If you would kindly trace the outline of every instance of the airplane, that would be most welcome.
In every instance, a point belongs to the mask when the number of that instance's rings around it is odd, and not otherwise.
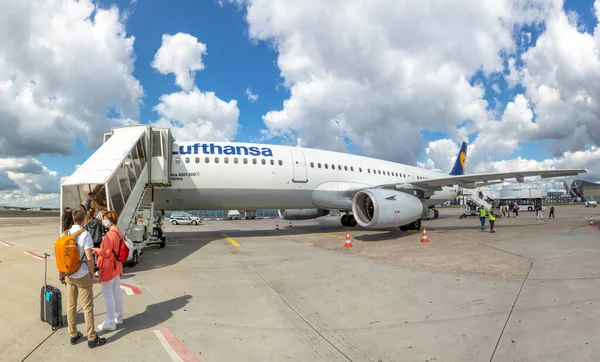
[[[571,176],[587,172],[583,170],[540,170],[493,173],[465,174],[467,143],[463,142],[452,171],[448,174],[441,172],[359,155],[301,147],[233,142],[174,142],[172,151],[171,186],[153,187],[153,200],[155,209],[173,210],[211,209],[216,210],[247,209],[277,209],[281,218],[288,220],[307,220],[329,215],[331,209],[344,211],[341,221],[343,226],[377,229],[399,227],[403,230],[420,230],[421,220],[430,208],[456,198],[462,188],[474,188],[484,185],[502,183],[507,179],[515,179],[522,184],[525,177],[540,176],[544,178]]]

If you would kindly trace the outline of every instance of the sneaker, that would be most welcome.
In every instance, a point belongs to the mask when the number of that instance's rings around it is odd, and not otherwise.
[[[81,332],[78,332],[76,337],[71,337],[70,339],[70,343],[71,345],[75,345],[83,335],[82,336]]]
[[[97,336],[96,335],[96,339],[93,341],[88,341],[88,346],[91,350],[92,349],[96,347],[104,345],[106,342],[106,338],[101,338]]]
[[[101,323],[103,324],[98,325],[98,329],[100,330],[107,331],[113,331],[116,329],[116,325],[114,324],[108,324],[105,322]]]
[[[119,325],[123,324],[123,319],[117,319],[116,322],[117,325]]]

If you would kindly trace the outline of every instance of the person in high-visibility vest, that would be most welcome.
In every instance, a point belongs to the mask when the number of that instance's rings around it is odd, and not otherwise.
[[[480,206],[479,212],[480,214],[481,230],[485,230],[485,223],[487,212],[487,211],[484,206]]]
[[[493,209],[490,209],[487,214],[490,225],[490,231],[491,233],[495,233],[494,229],[495,217],[493,211]]]

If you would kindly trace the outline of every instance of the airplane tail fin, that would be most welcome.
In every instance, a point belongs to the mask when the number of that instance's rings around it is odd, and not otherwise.
[[[454,176],[464,175],[465,169],[466,160],[467,152],[467,143],[463,142],[457,158],[453,168],[449,175]]]

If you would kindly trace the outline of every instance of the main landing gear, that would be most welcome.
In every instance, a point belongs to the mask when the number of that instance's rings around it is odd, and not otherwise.
[[[417,230],[417,231],[421,229],[421,220],[417,220],[407,225],[400,226],[400,230],[404,231],[413,230]]]
[[[355,227],[357,224],[357,222],[354,216],[352,215],[344,214],[341,218],[341,224],[344,226],[351,227]]]

